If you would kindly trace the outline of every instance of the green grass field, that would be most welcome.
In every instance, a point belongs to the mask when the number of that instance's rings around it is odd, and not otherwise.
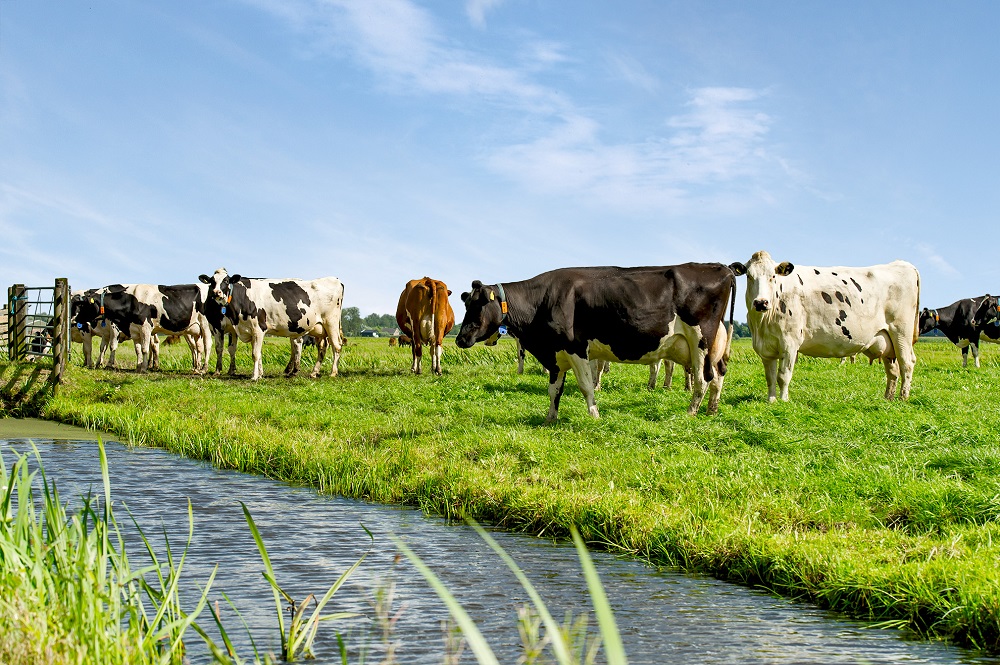
[[[614,365],[597,397],[602,419],[590,419],[574,380],[569,377],[557,424],[545,426],[547,377],[530,357],[523,376],[516,375],[513,343],[461,351],[448,339],[442,377],[410,375],[410,350],[389,348],[385,339],[350,339],[336,378],[280,377],[289,352],[287,342],[273,339],[265,348],[265,379],[251,384],[246,346],[240,346],[238,379],[191,376],[187,346],[162,347],[164,371],[147,375],[80,368],[78,347],[66,383],[44,411],[47,418],[113,432],[130,443],[161,446],[226,467],[310,485],[324,491],[383,502],[415,504],[432,513],[470,516],[534,534],[565,536],[573,523],[593,546],[774,591],[856,616],[995,651],[1000,647],[1000,349],[986,344],[981,369],[962,369],[960,353],[947,342],[920,341],[912,398],[903,404],[883,400],[885,376],[880,365],[841,365],[835,360],[800,358],[788,403],[767,404],[762,366],[747,340],[736,341],[718,416],[689,418],[679,369],[672,391],[647,391],[647,368]],[[118,361],[135,362],[130,344],[125,344]]]

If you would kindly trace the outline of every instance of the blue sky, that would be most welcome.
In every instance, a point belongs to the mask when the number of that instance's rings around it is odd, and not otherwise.
[[[425,274],[448,282],[459,319],[464,310],[457,295],[473,281],[512,281],[570,265],[657,265],[691,261],[746,261],[756,249],[802,265],[865,265],[906,258],[922,271],[922,305],[937,307],[964,297],[999,291],[1000,133],[997,128],[1000,4],[993,2],[630,2],[526,0],[413,1],[409,0],[178,0],[173,2],[0,0],[0,280],[39,286],[64,275],[76,289],[118,282],[186,283],[221,266],[246,275],[309,278],[334,274],[346,283],[346,303],[366,313],[392,312],[405,281]],[[745,319],[741,281],[738,318]]]

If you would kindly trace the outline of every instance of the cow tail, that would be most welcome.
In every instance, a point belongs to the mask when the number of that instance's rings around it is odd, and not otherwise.
[[[915,321],[913,335],[913,343],[917,344],[919,337],[920,298],[920,277],[919,272],[915,269],[917,280],[917,303],[915,315]]]
[[[735,275],[731,279],[731,298],[729,322],[727,333],[726,348],[719,363],[719,371],[723,376],[726,374],[728,361],[731,355],[731,348],[734,332],[734,315],[737,287]]]

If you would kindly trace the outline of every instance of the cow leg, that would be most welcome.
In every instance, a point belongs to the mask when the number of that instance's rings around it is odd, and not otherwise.
[[[693,390],[693,373],[691,369],[685,366],[685,391],[689,392]]]
[[[159,371],[160,369],[159,342],[158,336],[156,334],[150,333],[149,346],[146,352],[148,365],[151,369]]]
[[[962,355],[963,359],[962,366],[963,368],[967,367],[968,359],[968,346],[964,346],[966,347],[962,347]]]
[[[704,372],[700,371],[692,371],[693,378],[692,395],[688,410],[688,415],[693,416],[697,415],[706,392],[709,383],[704,376]],[[689,349],[692,366],[700,368],[705,366],[707,351],[700,348],[695,343],[690,345]]]
[[[523,374],[525,357],[525,351],[519,340],[517,342],[517,353],[518,361],[517,374]]]
[[[599,418],[599,413],[596,404],[594,394],[596,389],[594,374],[592,370],[592,361],[573,355],[569,356],[571,366],[581,391],[585,398],[589,415],[595,418]],[[607,361],[598,361],[598,366],[604,366]]]
[[[671,389],[674,370],[675,362],[670,360],[664,360],[664,370],[665,372],[663,384],[663,389]],[[686,385],[689,389],[691,387]]]
[[[136,343],[137,363],[136,371],[140,373],[147,371],[150,366],[151,343],[152,331],[148,326],[142,326],[140,329],[138,342]]]
[[[708,385],[709,398],[707,408],[707,415],[714,415],[718,413],[719,404],[724,380],[724,376],[720,372],[716,372],[714,378]]]
[[[323,322],[323,328],[326,334],[325,343],[321,344],[321,340],[317,340],[317,361],[311,376],[315,378],[320,376],[327,343],[333,352],[332,365],[329,376],[334,377],[338,375],[339,369],[339,361],[342,349],[342,342],[340,322],[340,314],[338,310],[337,316],[329,318]]]
[[[974,361],[975,368],[980,368],[980,364],[978,344],[974,342],[970,343],[970,345]]]
[[[592,387],[594,391],[600,391],[602,378],[606,367],[605,361],[599,360],[589,360],[589,367],[593,381]]]
[[[199,351],[200,340],[193,334],[184,334],[184,338],[190,350],[192,361],[192,370],[195,374],[199,373],[200,359],[200,349]]]
[[[421,374],[422,350],[422,343],[420,339],[419,333],[413,337],[412,352],[412,358],[411,371],[417,375]]]
[[[901,378],[899,397],[903,401],[909,398],[911,388],[913,372],[916,364],[916,358],[913,348],[911,335],[892,335],[893,347],[896,362],[890,362],[886,358],[883,364],[895,366],[895,375]],[[886,397],[892,399],[892,392]],[[893,385],[893,392],[896,385]]]
[[[228,372],[229,376],[234,376],[236,373],[235,357],[236,358],[237,335],[234,333],[229,333],[227,342],[227,349],[229,354],[230,360]],[[221,353],[221,347],[220,349],[220,355]]]
[[[87,368],[92,369],[94,368],[93,355],[93,333],[83,333],[83,343],[82,343],[84,355],[84,364]]]
[[[551,424],[557,419],[560,400],[564,387],[566,370],[561,369],[549,370],[549,382],[548,391],[550,399],[550,408],[545,420],[545,424]]]
[[[768,402],[772,403],[776,401],[777,397],[776,384],[777,386],[777,376],[778,358],[762,358],[768,390]]]
[[[883,357],[883,364],[887,380],[886,390],[884,396],[886,400],[893,400],[895,397],[896,388],[899,377],[899,366],[895,359],[890,357]]]
[[[110,333],[107,337],[107,344],[109,351],[108,361],[104,367],[115,369],[116,367],[116,354],[119,342],[119,334],[117,329],[111,329]]]
[[[290,338],[290,359],[284,371],[285,377],[293,377],[299,372],[301,364],[301,358],[303,347],[303,337],[298,338]]]
[[[264,332],[255,326],[251,339],[253,367],[251,377],[252,382],[258,380],[263,376],[262,349],[264,338]]]
[[[655,390],[659,371],[664,361],[660,360],[649,365],[649,377],[647,386],[650,391]]]
[[[442,375],[441,360],[443,349],[443,344],[437,343],[433,346],[432,355],[432,362],[433,372],[437,375]]]
[[[779,363],[777,377],[778,388],[780,393],[780,399],[783,401],[789,401],[789,387],[792,377],[797,356],[797,349],[795,353],[790,352],[781,358]]]
[[[219,376],[222,371],[223,338],[225,334],[220,330],[212,329],[212,335],[214,339],[216,360],[215,367],[214,376]]]

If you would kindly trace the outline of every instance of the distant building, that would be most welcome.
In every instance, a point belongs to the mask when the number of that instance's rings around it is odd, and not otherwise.
[[[377,330],[370,329],[364,329],[359,332],[359,337],[365,337],[376,338],[381,336]]]

